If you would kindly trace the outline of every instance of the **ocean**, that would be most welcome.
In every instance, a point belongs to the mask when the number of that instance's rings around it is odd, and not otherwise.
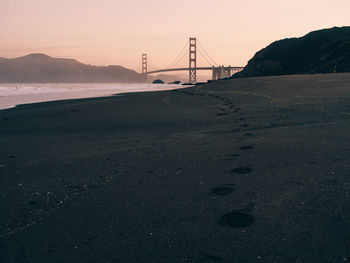
[[[14,107],[18,105],[50,101],[85,98],[110,96],[116,94],[135,92],[142,92],[157,91],[177,89],[183,87],[182,85],[162,84],[132,84],[110,83],[84,83],[36,84],[14,84],[0,84],[0,110]]]

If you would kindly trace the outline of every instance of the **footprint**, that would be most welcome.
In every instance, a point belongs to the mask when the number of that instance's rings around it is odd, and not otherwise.
[[[245,120],[245,118],[241,117],[243,118],[239,118],[239,120]]]
[[[227,195],[233,192],[233,188],[226,186],[218,186],[211,189],[211,190],[213,194],[218,195]]]
[[[227,157],[223,160],[227,161],[231,161],[234,160],[239,157],[239,154],[231,154],[230,157]]]
[[[250,145],[244,145],[246,146],[242,146],[238,149],[241,150],[249,150],[254,149],[254,146]]]
[[[221,185],[227,186],[230,186],[234,187],[236,185],[233,183],[226,183]]]
[[[202,251],[201,255],[204,259],[205,261],[209,260],[209,262],[223,262],[223,258],[219,256],[206,253],[203,253]]]
[[[239,157],[239,154],[233,154],[228,157],[223,160],[230,161],[234,160]]]
[[[245,133],[244,136],[252,136],[252,133]]]
[[[240,125],[240,127],[246,128],[250,125],[248,124],[244,124]]]
[[[252,172],[252,169],[249,167],[245,167],[242,166],[232,169],[232,172],[240,174],[244,174]]]
[[[223,215],[218,221],[219,224],[228,226],[232,228],[237,228],[246,227],[254,223],[254,219],[250,214],[244,213],[240,210],[235,210],[233,211],[232,211]]]
[[[39,203],[39,200],[35,199],[32,199],[28,201],[28,204],[31,205],[35,205]]]

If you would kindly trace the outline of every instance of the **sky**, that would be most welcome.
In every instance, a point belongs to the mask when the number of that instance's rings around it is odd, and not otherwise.
[[[279,39],[302,36],[313,30],[338,26],[350,26],[350,0],[296,0],[292,1],[274,0],[223,0],[219,1],[207,0],[178,0],[174,1],[162,0],[27,0],[0,0],[0,57],[12,58],[34,53],[43,53],[55,57],[75,58],[83,63],[98,65],[119,65],[136,70],[140,68],[141,54],[147,53],[150,61],[155,68],[163,68],[172,63],[182,50],[190,36],[195,36],[215,62],[221,65],[244,66],[255,53],[272,42]],[[208,66],[204,59],[198,59],[198,66]],[[188,64],[187,56],[178,66]]]

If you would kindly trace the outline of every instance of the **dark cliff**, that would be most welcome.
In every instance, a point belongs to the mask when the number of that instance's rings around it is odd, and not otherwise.
[[[254,57],[250,60],[244,70],[234,75],[233,77],[245,77],[266,76],[279,75],[302,74],[327,73],[334,72],[350,72],[350,27],[335,27],[333,28],[314,31],[300,38],[295,38],[285,39],[274,42],[265,48],[256,53]]]

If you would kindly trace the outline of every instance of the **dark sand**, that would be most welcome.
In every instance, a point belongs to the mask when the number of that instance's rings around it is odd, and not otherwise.
[[[344,262],[350,258],[350,74],[271,77],[221,81],[205,86],[175,91],[134,94],[105,98],[55,102],[21,106],[0,112],[0,261],[8,263],[17,262],[282,262]]]

